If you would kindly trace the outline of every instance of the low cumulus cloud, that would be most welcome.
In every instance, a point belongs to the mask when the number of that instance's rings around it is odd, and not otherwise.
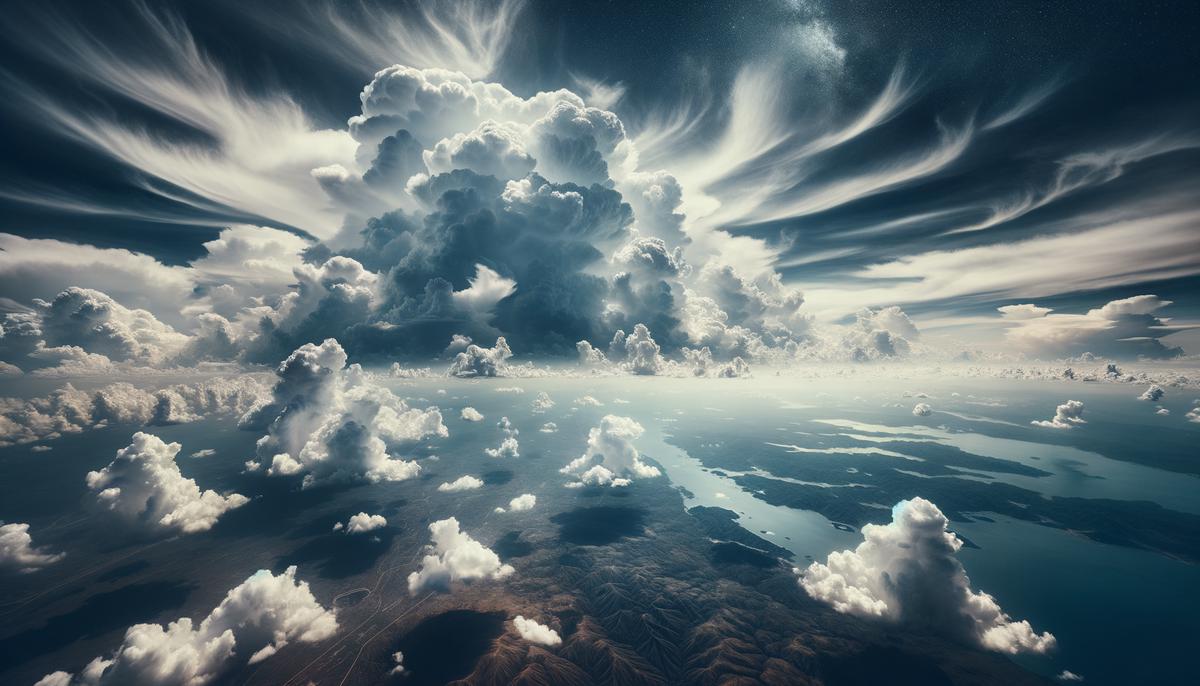
[[[643,462],[633,442],[644,433],[644,428],[632,418],[606,414],[599,426],[590,429],[585,453],[562,468],[559,472],[576,477],[580,485],[594,485],[618,487],[630,485],[632,479],[657,477],[661,474],[657,468]]]
[[[460,416],[464,421],[473,422],[478,422],[483,421],[484,417],[479,411],[472,407],[468,406],[461,410]]]
[[[537,644],[547,646],[555,646],[561,644],[562,640],[559,634],[548,626],[531,619],[528,619],[521,615],[516,615],[513,620],[514,627],[522,639]]]
[[[407,579],[409,591],[413,594],[429,589],[448,589],[452,583],[502,579],[514,573],[514,567],[502,563],[498,555],[462,531],[457,518],[451,517],[433,522],[429,526],[432,542],[429,547],[430,553],[422,559],[420,569],[410,574]]]
[[[1078,425],[1087,423],[1083,417],[1084,405],[1082,401],[1068,400],[1066,402],[1057,406],[1054,416],[1047,420],[1035,420],[1030,423],[1038,427],[1058,429],[1070,429]]]
[[[504,436],[498,446],[494,448],[486,448],[483,452],[488,456],[494,458],[517,458],[520,456],[518,439],[519,431],[511,422],[508,417],[504,416],[497,424]]]
[[[340,522],[334,526],[335,530],[344,530],[346,534],[360,534],[386,527],[388,523],[386,518],[382,515],[360,512],[350,517],[348,521],[344,525]]]
[[[516,512],[523,512],[532,510],[536,505],[537,499],[535,494],[525,493],[510,500],[507,510],[502,507],[495,508],[495,513],[503,513],[507,511]]]
[[[322,641],[334,635],[339,628],[335,613],[322,607],[313,596],[307,583],[295,578],[297,567],[291,566],[278,576],[262,569],[227,593],[221,603],[196,625],[191,618],[181,618],[166,625],[138,624],[128,628],[121,644],[109,656],[96,658],[77,674],[56,671],[37,682],[42,686],[115,686],[119,684],[158,684],[164,686],[200,686],[218,681],[240,664],[253,664],[266,659],[291,642],[311,643]]]
[[[947,529],[948,520],[934,504],[920,498],[899,502],[893,509],[891,523],[884,525],[868,524],[862,528],[863,542],[854,549],[831,553],[825,563],[815,562],[803,570],[797,569],[801,586],[811,596],[841,612],[925,629],[1007,654],[1044,653],[1055,647],[1055,637],[1048,633],[1037,634],[1027,620],[1012,620],[989,594],[972,590],[969,579],[957,555],[963,541]]]
[[[210,530],[224,513],[248,503],[249,499],[237,493],[223,495],[211,490],[202,491],[193,479],[183,477],[175,459],[182,446],[178,443],[166,443],[154,435],[139,432],[134,434],[130,445],[118,451],[114,460],[101,470],[88,472],[86,482],[100,506],[115,513],[130,524],[148,527],[155,531],[170,530],[186,534]]]
[[[414,409],[385,388],[373,382],[358,365],[346,366],[347,355],[338,342],[329,338],[319,345],[304,344],[279,365],[271,400],[242,421],[245,428],[266,427],[268,432],[258,443],[256,465],[269,465],[268,474],[276,476],[303,474],[303,486],[310,487],[320,483],[344,481],[399,481],[415,477],[420,471],[420,464],[393,456],[392,451],[431,437],[449,436],[438,408]]]
[[[59,561],[66,555],[63,553],[52,553],[35,546],[27,523],[0,523],[0,570],[21,573],[29,573]]]
[[[479,489],[483,487],[484,482],[476,477],[468,475],[465,475],[451,482],[443,482],[436,488],[440,492],[448,492],[452,493]]]

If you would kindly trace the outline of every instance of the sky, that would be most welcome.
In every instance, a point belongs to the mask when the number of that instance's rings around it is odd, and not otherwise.
[[[797,361],[1183,359],[1200,354],[1200,195],[1200,100],[1196,5],[1176,2],[1102,3],[817,2],[559,3],[507,1],[496,3],[223,2],[42,3],[13,9],[0,18],[0,126],[0,356],[6,373],[68,374],[117,368],[162,369],[221,362],[274,365],[301,345],[336,338],[354,362],[450,357],[476,342],[472,365],[509,347],[518,358],[609,359],[653,371],[656,357],[779,364]]]

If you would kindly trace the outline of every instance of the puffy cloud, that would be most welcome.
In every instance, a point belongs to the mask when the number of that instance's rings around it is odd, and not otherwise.
[[[865,308],[856,313],[856,321],[843,339],[842,346],[850,351],[851,358],[858,361],[903,357],[911,353],[911,342],[919,337],[918,329],[903,311],[896,305],[876,310]]]
[[[661,354],[661,347],[652,337],[648,328],[643,324],[637,324],[631,334],[625,335],[623,331],[617,331],[610,346],[610,357],[618,360],[618,353],[624,367],[632,373],[642,375],[654,375],[659,373],[665,365],[665,361]]]
[[[460,416],[464,421],[473,422],[481,422],[485,417],[479,411],[472,407],[468,406],[461,410]]]
[[[437,142],[433,149],[424,152],[423,159],[430,173],[435,174],[449,172],[458,169],[465,169],[506,180],[523,178],[534,169],[536,161],[524,148],[523,133],[518,127],[486,120],[469,133],[457,133],[450,137]]]
[[[423,410],[412,408],[385,388],[370,381],[359,365],[346,366],[346,353],[335,339],[327,339],[320,345],[304,344],[281,363],[276,372],[278,378],[272,392],[272,401],[245,418],[243,425],[249,427],[265,426],[269,431],[256,445],[259,463],[269,465],[272,476],[304,473],[305,488],[321,482],[350,480],[397,481],[414,477],[421,469],[417,463],[393,457],[390,451],[433,436],[444,437],[449,435],[436,406]]]
[[[561,100],[543,117],[530,126],[530,146],[538,160],[538,171],[547,178],[557,182],[568,182],[586,185],[610,183],[610,165],[622,166],[629,150],[623,124],[613,113]]]
[[[926,629],[975,643],[987,649],[1012,654],[1024,652],[1043,653],[1055,647],[1055,637],[1048,633],[1036,634],[1027,620],[1015,621],[1004,612],[991,595],[971,590],[969,578],[956,556],[963,542],[947,528],[948,520],[932,502],[919,498],[899,502],[893,509],[891,523],[884,525],[868,524],[862,528],[863,542],[855,549],[831,553],[825,563],[815,562],[803,570],[798,570],[801,585],[809,595],[834,607],[837,611],[869,618],[878,618]]]
[[[553,433],[557,432],[558,428],[556,423],[552,422],[545,422],[539,430],[542,433]],[[1197,419],[1200,420],[1200,417]]]
[[[1062,404],[1058,405],[1054,416],[1048,420],[1035,420],[1031,422],[1032,425],[1046,428],[1063,429],[1069,429],[1076,425],[1087,423],[1082,417],[1084,410],[1083,402],[1075,400],[1069,400]]]
[[[350,517],[344,528],[346,534],[354,534],[363,533],[382,528],[387,526],[387,519],[381,515],[360,512]]]
[[[489,448],[484,450],[485,454],[493,458],[515,458],[519,457],[519,444],[518,440],[519,430],[515,428],[507,417],[502,417],[500,421],[497,425],[505,435],[500,444],[497,448]]]
[[[1200,401],[1196,401],[1191,409],[1186,413],[1185,417],[1189,422],[1200,423]]]
[[[66,555],[63,553],[49,553],[35,547],[27,523],[0,523],[0,570],[8,570],[23,573],[31,572],[61,560]]]
[[[484,348],[474,344],[469,345],[465,351],[458,353],[448,372],[453,376],[464,377],[492,377],[501,376],[508,359],[513,355],[504,337],[499,337],[493,348]]]
[[[175,460],[181,447],[179,443],[165,443],[154,435],[138,432],[129,446],[118,451],[114,460],[101,470],[89,472],[86,478],[87,487],[94,492],[98,503],[128,521],[157,530],[176,530],[186,534],[209,530],[225,512],[245,504],[250,499],[235,493],[225,496],[211,490],[201,491],[194,480],[183,477]]]
[[[438,492],[459,492],[471,490],[476,490],[482,488],[484,484],[482,480],[470,475],[465,475],[452,482],[444,482],[437,487]]]
[[[164,686],[201,686],[218,680],[237,665],[262,661],[293,641],[310,643],[324,640],[336,634],[338,627],[335,612],[324,609],[314,598],[307,583],[295,580],[296,566],[291,566],[277,576],[266,570],[260,570],[229,591],[221,603],[196,626],[191,618],[183,617],[164,626],[156,624],[139,624],[129,627],[120,646],[110,656],[94,658],[78,675],[56,672],[43,678],[42,684],[69,684],[73,686],[103,686],[123,684],[158,684]]]
[[[659,476],[660,470],[643,462],[633,442],[644,433],[644,428],[631,418],[612,415],[607,415],[602,418],[600,426],[590,429],[586,450],[582,455],[566,465],[559,472],[576,476],[584,485],[627,486],[632,478],[647,478]]]
[[[912,415],[919,417],[924,417],[932,415],[932,407],[927,403],[920,402],[915,405],[912,410]]]
[[[1138,400],[1153,402],[1157,402],[1165,396],[1165,390],[1156,384],[1152,384],[1145,392],[1138,396]]]
[[[1060,681],[1067,682],[1080,682],[1085,681],[1083,677],[1075,673],[1068,670],[1062,670],[1055,678]]]
[[[512,499],[509,504],[509,509],[516,512],[523,511],[530,511],[536,504],[536,495],[526,493]]]
[[[422,559],[421,568],[408,576],[408,587],[412,595],[429,588],[447,588],[455,581],[473,582],[479,580],[492,580],[505,578],[515,572],[512,566],[502,563],[497,554],[462,531],[456,518],[452,517],[433,522],[429,525],[432,541],[430,553]]]
[[[558,633],[549,627],[534,620],[528,619],[521,615],[517,615],[513,620],[514,626],[521,638],[532,643],[548,646],[555,646],[561,644],[562,640]]]
[[[148,311],[139,309],[128,309],[100,291],[71,287],[58,294],[51,302],[35,301],[41,316],[41,329],[47,347],[76,346],[95,354],[103,355],[114,361],[128,361],[151,366],[162,364],[183,349],[187,342],[187,337],[160,321]]]
[[[575,399],[574,404],[581,407],[599,407],[604,404],[592,396],[588,395],[585,395]]]
[[[543,391],[538,393],[537,397],[533,400],[533,411],[536,413],[542,413],[554,407],[555,403],[551,397],[545,392]]]

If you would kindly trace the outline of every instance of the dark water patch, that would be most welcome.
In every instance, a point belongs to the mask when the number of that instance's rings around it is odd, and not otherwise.
[[[561,541],[581,545],[606,545],[617,541],[622,538],[642,535],[646,511],[640,508],[617,506],[598,506],[577,509],[555,515],[550,520],[560,526],[559,537]]]
[[[322,578],[339,579],[363,573],[371,569],[379,558],[388,551],[397,532],[391,526],[369,532],[356,534],[347,534],[341,531],[327,533],[311,540],[292,552],[279,558],[275,566],[278,572],[291,565],[310,566],[315,563]]]
[[[4,656],[0,668],[7,670],[54,651],[80,639],[96,637],[116,629],[123,629],[133,624],[155,620],[162,612],[182,606],[194,587],[182,581],[134,584],[120,589],[91,596],[75,610],[49,619],[40,627],[0,640],[0,656]]]
[[[883,683],[892,686],[952,686],[953,682],[931,659],[910,654],[892,647],[882,646],[871,646],[858,654],[822,661],[822,675],[827,686],[876,686]]]
[[[489,649],[493,641],[503,633],[506,616],[503,612],[484,613],[468,610],[454,610],[425,619],[400,639],[395,649],[404,654],[404,665],[408,673],[404,682],[410,686],[439,686],[471,674],[478,661]]]
[[[145,570],[151,566],[150,562],[145,560],[138,560],[111,569],[97,576],[95,580],[98,582],[106,582],[113,581],[133,575]]]
[[[777,559],[759,550],[734,542],[719,542],[712,545],[711,553],[714,563],[721,565],[748,565],[760,568],[769,568],[778,564]]]
[[[529,542],[520,540],[521,531],[510,531],[497,540],[493,546],[493,549],[502,560],[506,562],[511,559],[527,556],[533,552],[534,548]]]
[[[493,470],[483,474],[482,479],[486,485],[504,485],[512,481],[514,474],[511,470]]]

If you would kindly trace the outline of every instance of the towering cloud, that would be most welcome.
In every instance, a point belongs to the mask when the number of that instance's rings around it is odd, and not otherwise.
[[[438,408],[416,409],[370,379],[357,364],[346,368],[346,353],[335,339],[327,339],[320,345],[304,344],[279,365],[271,401],[244,419],[244,427],[266,427],[268,432],[257,444],[258,464],[269,465],[270,475],[304,474],[305,488],[323,482],[352,480],[397,481],[414,477],[420,470],[419,464],[392,456],[391,451],[432,436],[445,437],[449,435]]]
[[[201,491],[194,480],[183,477],[175,460],[182,446],[178,443],[165,443],[154,435],[138,432],[129,446],[118,451],[115,459],[101,470],[89,472],[85,481],[101,506],[116,513],[129,522],[156,530],[175,530],[185,534],[209,530],[225,512],[245,504],[250,499],[235,493],[224,496],[211,490]]]
[[[896,504],[889,525],[865,525],[862,530],[864,540],[856,549],[831,553],[825,563],[817,562],[800,571],[800,585],[814,598],[830,604],[839,612],[881,619],[938,633],[978,644],[985,648],[1011,654],[1023,652],[1043,653],[1055,647],[1055,637],[1048,633],[1036,634],[1027,620],[1013,621],[989,594],[972,590],[968,576],[956,556],[963,542],[947,528],[948,520],[934,504],[919,497]]]
[[[1056,407],[1055,415],[1048,420],[1035,420],[1031,422],[1032,425],[1046,428],[1063,429],[1069,429],[1077,425],[1087,423],[1082,417],[1084,410],[1084,405],[1081,401],[1069,400]]]
[[[580,485],[607,485],[615,487],[627,486],[633,478],[648,478],[661,475],[658,469],[643,462],[633,442],[644,433],[644,428],[631,418],[612,415],[607,415],[601,419],[601,425],[590,430],[585,452],[560,470],[561,473],[576,476]]]
[[[223,601],[196,626],[191,618],[181,618],[166,625],[138,624],[128,629],[120,646],[109,657],[96,657],[76,676],[61,671],[48,675],[38,683],[48,686],[114,686],[128,684],[158,684],[164,686],[199,686],[215,682],[237,665],[262,661],[292,641],[315,642],[330,638],[338,629],[335,613],[324,609],[314,598],[307,583],[295,580],[296,566],[290,566],[279,576],[262,569],[228,592]]]

